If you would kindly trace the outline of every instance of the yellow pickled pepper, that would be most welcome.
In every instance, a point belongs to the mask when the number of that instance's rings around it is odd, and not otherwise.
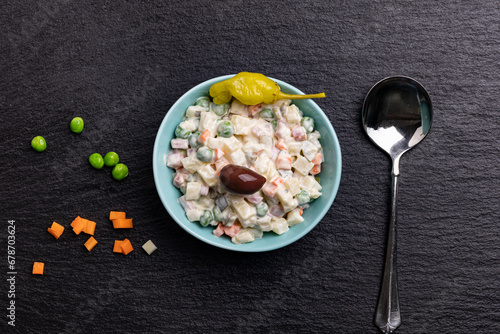
[[[260,103],[271,104],[281,99],[298,99],[321,98],[325,97],[324,93],[305,95],[288,94],[281,92],[279,85],[275,82],[264,75],[259,73],[241,72],[229,79],[213,84],[210,89],[209,93],[213,98],[213,103],[220,104],[228,103],[232,96],[242,103],[248,105],[255,105]]]

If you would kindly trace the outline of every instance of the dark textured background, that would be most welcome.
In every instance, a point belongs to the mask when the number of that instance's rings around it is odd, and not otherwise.
[[[364,96],[375,82],[387,76],[401,74],[413,77],[429,89],[436,119],[426,141],[402,157],[399,206],[398,249],[400,296],[403,323],[396,333],[500,333],[499,117],[500,2],[494,1],[241,1],[122,1],[27,0],[0,2],[0,200],[0,293],[0,333],[378,333],[372,322],[382,273],[390,188],[390,159],[367,140],[360,125],[360,110]],[[306,92],[326,91],[327,99],[317,100],[334,125],[342,148],[343,173],[338,196],[324,220],[304,238],[283,249],[261,254],[234,253],[209,246],[186,234],[168,215],[156,193],[152,171],[152,151],[157,129],[170,106],[188,89],[209,78],[244,71],[260,72],[287,82]],[[77,214],[98,221],[97,246],[90,254],[82,245],[86,238],[68,231],[57,241],[45,231],[53,220],[67,226]],[[7,220],[16,220],[16,328],[7,326]],[[130,169],[130,176],[122,182],[112,180],[109,169],[95,171],[86,160],[91,153],[115,150]],[[108,210],[124,210],[135,220],[135,230],[120,232],[109,229]],[[125,257],[111,252],[113,239],[129,237],[137,250]],[[87,124],[81,136],[71,133],[67,127],[73,116],[82,116]],[[30,139],[41,134],[48,140],[48,150],[40,154],[30,148]],[[30,275],[34,260],[47,263],[44,277]],[[139,247],[151,238],[159,249],[149,257]]]

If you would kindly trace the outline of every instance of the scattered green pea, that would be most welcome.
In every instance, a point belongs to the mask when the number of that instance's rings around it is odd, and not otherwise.
[[[228,138],[234,135],[235,129],[233,125],[230,121],[223,121],[221,122],[220,122],[217,128],[217,136]]]
[[[101,169],[103,167],[104,163],[104,161],[102,157],[99,153],[94,153],[89,156],[89,161],[92,166],[97,169]]]
[[[213,216],[212,211],[208,210],[204,210],[204,211],[200,218],[200,224],[205,227],[209,225],[212,221],[213,220]]]
[[[303,205],[308,203],[311,201],[309,193],[305,190],[303,190],[297,194],[296,197],[299,205]]]
[[[196,152],[196,156],[200,161],[204,162],[208,162],[212,160],[213,156],[213,151],[207,147],[202,147]]]
[[[305,128],[308,133],[309,133],[313,132],[314,128],[314,120],[310,117],[306,117],[308,116],[304,117],[303,117],[301,121],[301,125]]]
[[[269,121],[275,118],[274,114],[271,108],[264,108],[259,112],[259,116],[264,119],[268,121]]]
[[[82,118],[80,117],[77,117],[73,118],[70,124],[70,128],[72,132],[77,133],[81,133],[83,130],[84,126],[84,122]]]
[[[268,211],[268,205],[264,202],[260,202],[256,207],[256,213],[258,217],[262,217],[266,215]]]
[[[200,135],[200,132],[196,131],[189,136],[188,141],[189,144],[191,148],[197,148],[203,145],[197,141]]]
[[[276,130],[277,126],[277,121],[278,120],[274,119],[270,122],[273,127],[273,130]]]
[[[175,136],[178,138],[184,139],[188,139],[188,138],[191,134],[191,132],[187,130],[184,129],[178,125],[175,130]]]
[[[112,171],[112,175],[114,179],[119,180],[121,180],[127,177],[129,172],[128,171],[128,167],[125,165],[121,163],[117,163],[119,164],[115,165]]]
[[[228,112],[229,108],[229,104],[224,104],[218,105],[214,103],[211,104],[211,109],[216,115],[221,117],[225,115]]]
[[[119,157],[117,153],[113,152],[109,152],[105,155],[104,160],[104,164],[109,167],[112,167],[116,165],[119,161]]]
[[[37,136],[33,138],[31,142],[31,145],[36,151],[41,152],[45,150],[46,150],[47,146],[45,139],[41,136]]]
[[[199,97],[195,102],[195,106],[200,106],[208,109],[210,105],[210,99],[208,97],[202,96],[204,97]]]

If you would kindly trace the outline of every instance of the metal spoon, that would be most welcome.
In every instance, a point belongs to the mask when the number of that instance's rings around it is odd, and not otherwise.
[[[378,328],[384,333],[392,333],[401,323],[397,286],[396,261],[396,213],[400,156],[407,151],[422,141],[428,133],[431,126],[433,115],[431,102],[428,94],[421,84],[411,78],[399,76],[386,78],[375,84],[368,93],[365,99],[362,110],[362,121],[364,129],[372,141],[383,150],[389,154],[392,160],[392,190],[391,211],[383,279],[374,321]]]

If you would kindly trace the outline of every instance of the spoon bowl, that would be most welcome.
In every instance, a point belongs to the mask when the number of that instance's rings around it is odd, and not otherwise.
[[[374,321],[383,333],[392,333],[401,323],[397,285],[396,258],[396,214],[399,170],[399,161],[402,154],[421,142],[429,132],[432,122],[433,115],[430,97],[422,85],[412,78],[401,76],[385,78],[374,85],[367,94],[362,109],[362,121],[363,127],[368,136],[376,145],[389,154],[392,160],[392,192],[391,211],[383,279]]]

